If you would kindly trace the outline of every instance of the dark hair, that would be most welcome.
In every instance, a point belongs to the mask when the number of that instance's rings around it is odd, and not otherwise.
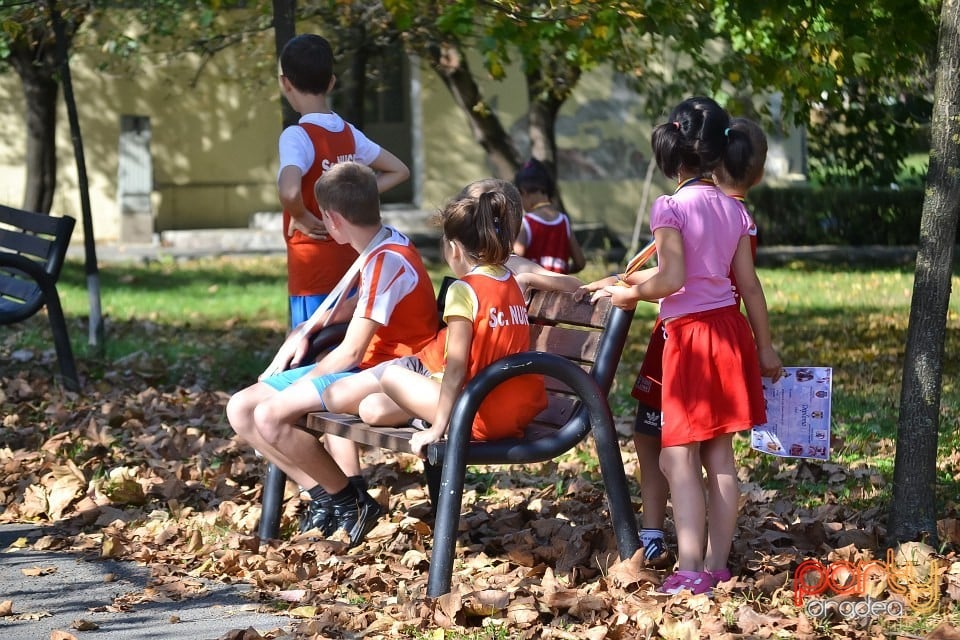
[[[440,215],[442,232],[445,239],[459,241],[471,259],[483,264],[504,264],[511,254],[514,235],[511,228],[511,217],[510,210],[513,205],[501,190],[489,190],[474,196],[459,197],[449,202]]]
[[[728,131],[728,152],[722,164],[723,170],[736,184],[749,187],[759,182],[763,174],[768,148],[767,139],[761,127],[755,121],[741,117],[731,119]],[[740,176],[734,175],[739,166]]]
[[[507,217],[509,221],[508,227],[511,233],[511,244],[519,234],[524,214],[521,196],[516,186],[508,181],[497,178],[485,178],[471,183],[462,189],[456,198],[472,197],[477,198],[483,193],[491,191],[499,191],[506,197],[508,206]],[[442,224],[442,221],[437,223]]]
[[[547,167],[541,162],[535,158],[531,158],[524,163],[518,171],[515,177],[515,182],[516,186],[521,192],[530,191],[539,191],[545,193],[548,198],[553,198],[555,191],[555,183]]]
[[[370,167],[356,162],[342,162],[334,165],[322,173],[314,185],[314,191],[318,205],[321,209],[337,211],[349,222],[358,226],[373,226],[381,223],[379,194],[375,172]]]
[[[693,97],[683,101],[672,110],[667,122],[654,128],[651,137],[651,144],[658,167],[666,176],[673,178],[679,175],[682,166],[688,171],[702,175],[709,173],[726,158],[730,119],[726,111],[712,99],[705,97]],[[742,175],[743,167],[736,164],[737,172]]]
[[[282,73],[298,91],[311,94],[323,94],[328,90],[333,74],[334,57],[331,45],[325,38],[314,34],[302,34],[289,40],[283,48],[280,55],[280,68]]]

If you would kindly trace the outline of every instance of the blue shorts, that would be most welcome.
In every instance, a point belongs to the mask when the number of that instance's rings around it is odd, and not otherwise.
[[[283,391],[315,368],[317,364],[311,364],[304,366],[287,370],[263,379],[262,382],[270,386],[278,391]],[[337,380],[358,373],[360,369],[355,368],[347,371],[332,373],[316,377],[311,380],[319,396],[331,384]]]
[[[316,295],[289,296],[289,305],[291,328],[294,328],[307,320],[311,316],[327,297],[325,293]]]

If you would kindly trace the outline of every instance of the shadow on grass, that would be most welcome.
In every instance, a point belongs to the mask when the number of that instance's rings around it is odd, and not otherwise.
[[[284,262],[274,257],[246,258],[241,262],[226,257],[179,262],[173,259],[148,264],[134,263],[111,263],[100,265],[99,270],[101,289],[119,289],[135,287],[140,290],[155,291],[186,289],[198,283],[228,285],[275,284],[282,291],[286,277]],[[60,279],[63,284],[85,289],[87,280],[83,264],[72,260],[65,263]]]

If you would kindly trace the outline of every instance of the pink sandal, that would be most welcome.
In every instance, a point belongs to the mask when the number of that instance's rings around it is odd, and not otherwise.
[[[707,572],[713,580],[715,584],[721,583],[729,581],[732,577],[732,572],[726,567],[719,570],[713,571],[706,570],[706,574]]]
[[[693,595],[697,595],[710,592],[715,584],[715,580],[709,572],[703,571],[700,572],[679,570],[667,577],[662,584],[659,590],[663,593],[672,594],[676,594],[684,590],[690,591]]]

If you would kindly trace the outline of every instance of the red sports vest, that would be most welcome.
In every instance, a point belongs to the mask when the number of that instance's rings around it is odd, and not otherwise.
[[[525,213],[524,218],[524,223],[528,231],[527,245],[524,252],[524,257],[539,264],[544,268],[551,271],[566,274],[569,270],[568,262],[570,255],[570,245],[568,224],[566,215],[561,213],[554,221],[546,221],[533,213]]]
[[[285,210],[283,214],[283,231],[287,249],[288,292],[290,296],[312,295],[325,295],[332,291],[340,279],[357,257],[357,252],[348,244],[338,244],[333,239],[315,240],[297,231],[291,237],[287,232],[290,222],[290,214]],[[333,132],[314,124],[300,124],[314,145],[315,157],[312,165],[302,178],[301,187],[302,199],[307,210],[319,218],[320,214],[315,195],[314,186],[317,180],[327,168],[338,162],[353,160],[356,148],[352,131],[347,124],[341,132]]]

